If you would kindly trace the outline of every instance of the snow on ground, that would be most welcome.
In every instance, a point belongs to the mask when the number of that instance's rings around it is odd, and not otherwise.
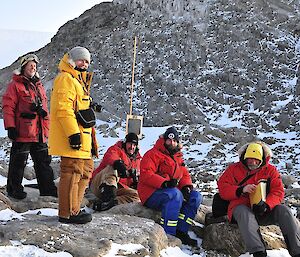
[[[70,257],[71,255],[65,252],[51,253],[45,251],[33,245],[23,245],[19,242],[11,241],[12,246],[0,246],[0,257],[65,257]],[[180,249],[179,247],[169,247],[161,251],[161,257],[185,257],[189,256],[196,257],[206,257],[206,252],[201,247],[201,239],[197,238],[194,233],[189,232],[190,236],[197,239],[201,254],[194,254],[188,246],[184,246]],[[17,219],[21,220],[25,219],[24,214],[36,214],[48,216],[57,216],[59,210],[44,208],[46,209],[31,210],[24,213],[17,213],[8,209],[0,211],[0,222],[3,223],[13,219]],[[164,127],[144,127],[143,132],[144,138],[140,142],[139,147],[142,155],[153,146],[158,138],[169,126]],[[203,160],[213,145],[212,143],[199,143],[184,149],[185,158],[193,158],[197,160]],[[97,139],[99,143],[100,159],[108,148],[119,140],[125,138],[125,125],[115,130],[119,136],[117,138],[105,137],[103,134],[97,133]],[[127,244],[121,245],[113,243],[110,252],[105,257],[116,257],[119,250],[125,251],[129,253],[134,253],[144,246],[140,245],[134,244]],[[276,250],[268,251],[268,257],[288,257],[289,255],[285,248],[280,250]],[[233,145],[227,144],[229,145],[224,146],[227,153],[227,157],[232,161],[237,161],[237,154],[232,152]],[[7,133],[3,128],[3,120],[0,118],[0,137],[6,137]],[[4,149],[0,148],[0,159],[7,160],[9,157]],[[0,176],[0,186],[6,186],[6,177]],[[36,180],[30,180],[23,179],[23,185],[28,184],[37,183]],[[294,135],[280,134],[276,136],[288,140],[288,137]],[[211,181],[211,187],[216,189],[216,183]],[[116,123],[106,123],[110,127],[114,127]],[[240,256],[241,257],[248,257],[252,255],[247,253]],[[98,126],[104,123],[103,121],[97,121],[97,126]],[[28,165],[32,166],[32,161],[28,160]],[[299,187],[298,183],[295,187]]]

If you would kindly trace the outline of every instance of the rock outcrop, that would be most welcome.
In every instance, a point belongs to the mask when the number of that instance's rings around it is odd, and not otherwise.
[[[112,2],[103,2],[87,11],[77,18],[63,25],[47,45],[35,53],[40,57],[39,71],[46,88],[50,92],[53,79],[57,73],[57,66],[64,53],[76,45],[86,46],[92,53],[91,69],[95,71],[92,92],[93,99],[104,106],[103,112],[97,115],[100,120],[115,121],[120,125],[125,120],[129,104],[134,35],[138,37],[133,104],[133,114],[144,115],[144,126],[161,126],[173,124],[183,125],[181,135],[187,148],[194,144],[209,144],[212,149],[200,159],[219,159],[222,165],[226,165],[226,155],[223,151],[222,146],[234,143],[236,148],[247,141],[258,138],[275,147],[275,164],[281,164],[283,169],[291,166],[293,172],[299,171],[300,157],[294,152],[299,143],[299,97],[298,62],[300,54],[299,25],[299,6],[295,1],[281,0],[256,1],[218,0],[197,1],[175,0],[154,1],[144,0],[116,0]],[[18,61],[0,71],[0,96],[11,77],[12,70],[18,67]],[[118,135],[112,129],[99,126],[104,135]],[[205,164],[198,161],[198,167]]]
[[[122,244],[133,244],[140,245],[137,255],[130,253],[124,256],[159,256],[159,252],[169,246],[181,246],[180,240],[166,235],[162,228],[157,223],[160,218],[160,213],[152,210],[143,206],[139,203],[131,203],[116,206],[107,211],[93,213],[93,218],[92,222],[85,225],[71,225],[63,224],[58,222],[57,213],[52,216],[43,216],[43,211],[39,211],[40,208],[46,208],[57,209],[57,199],[52,197],[40,197],[37,189],[29,188],[25,187],[29,197],[20,201],[8,198],[3,194],[0,193],[0,209],[11,208],[19,213],[12,214],[13,219],[7,222],[3,221],[0,225],[0,245],[10,245],[10,240],[20,241],[24,244],[31,244],[36,245],[45,250],[51,252],[66,251],[70,253],[75,257],[93,257],[104,256],[111,248],[111,243]],[[202,244],[200,249],[193,249],[198,252],[208,251],[211,256],[229,255],[234,257],[246,252],[246,250],[237,226],[225,222],[212,224],[205,226],[205,217],[207,213],[211,212],[211,207],[202,203],[195,218],[195,225],[190,229],[200,238],[202,238]],[[268,249],[286,248],[280,229],[276,226],[266,226],[261,228],[261,232]],[[94,198],[87,194],[84,203],[89,206]],[[86,208],[87,211],[94,212],[90,209]],[[209,201],[205,198],[204,203]]]

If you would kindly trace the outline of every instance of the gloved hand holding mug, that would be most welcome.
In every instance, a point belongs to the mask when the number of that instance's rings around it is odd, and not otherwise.
[[[162,183],[161,188],[173,188],[177,186],[178,184],[178,180],[176,179],[171,179],[167,181],[165,181]]]
[[[263,215],[270,210],[270,208],[267,203],[261,200],[258,204],[254,204],[252,208],[254,213],[259,216],[262,216]]]
[[[187,202],[189,201],[191,192],[192,190],[192,186],[188,185],[186,186],[184,186],[181,190],[184,200]]]
[[[121,178],[127,178],[127,170],[125,165],[123,161],[121,160],[117,160],[113,163],[113,167],[116,171],[117,169],[118,175]]]

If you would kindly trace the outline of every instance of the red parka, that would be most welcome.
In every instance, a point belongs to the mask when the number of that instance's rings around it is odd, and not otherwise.
[[[108,148],[108,149],[104,155],[102,160],[99,166],[94,170],[92,175],[92,179],[108,165],[113,166],[113,163],[117,160],[123,160],[127,170],[133,169],[137,169],[136,170],[138,176],[140,172],[140,166],[141,156],[137,147],[136,153],[132,156],[127,155],[124,146],[123,147],[124,142],[119,140],[116,144]],[[130,187],[133,183],[133,179],[131,177],[127,178],[120,178],[119,183],[122,187],[126,188]]]
[[[250,171],[245,164],[244,160],[244,155],[248,144],[244,146],[239,150],[240,156],[240,161],[236,163],[230,165],[223,173],[218,181],[218,187],[221,197],[226,200],[229,200],[230,202],[228,209],[228,214],[229,220],[231,220],[233,211],[235,207],[239,205],[243,205],[250,206],[249,194],[242,194],[239,198],[236,194],[237,189],[239,188],[239,184],[246,176],[250,174],[254,174],[251,178],[246,181],[242,186],[249,184],[258,184],[259,181],[263,179],[267,180],[268,178],[270,181],[270,190],[267,195],[266,202],[271,210],[282,202],[284,197],[284,189],[280,174],[279,173],[275,166],[271,165],[269,161],[272,155],[272,153],[269,147],[262,143],[263,149],[263,163],[258,169]]]
[[[49,114],[47,104],[47,98],[45,90],[40,80],[36,77],[37,82],[34,82],[26,77],[16,72],[13,75],[12,81],[8,85],[6,91],[3,96],[2,104],[4,124],[5,129],[11,127],[15,127],[18,133],[18,135],[15,141],[18,142],[39,142],[41,137],[43,143],[47,142],[49,127]],[[33,105],[40,105],[47,114],[44,118],[38,115]]]
[[[141,162],[141,168],[140,177],[138,185],[138,192],[142,203],[144,204],[147,200],[154,192],[160,188],[163,182],[172,179],[176,179],[179,181],[178,188],[180,189],[185,186],[188,185],[192,186],[192,183],[190,175],[184,163],[183,156],[181,151],[179,151],[172,156],[169,152],[164,145],[165,140],[161,136],[157,141],[153,148],[146,152]]]

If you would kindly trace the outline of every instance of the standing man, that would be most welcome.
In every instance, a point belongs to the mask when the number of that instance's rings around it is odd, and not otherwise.
[[[193,246],[197,246],[197,241],[190,238],[187,232],[197,212],[202,200],[202,195],[193,189],[191,178],[183,159],[181,149],[181,145],[179,145],[179,136],[177,131],[174,127],[170,127],[165,132],[156,142],[153,148],[146,152],[141,162],[141,171],[138,186],[138,192],[142,203],[151,209],[160,210],[162,215],[160,223],[163,227],[166,233],[173,235],[181,239],[182,243]]]
[[[281,177],[276,167],[269,163],[272,153],[269,147],[261,142],[252,142],[242,147],[239,151],[240,162],[232,164],[227,168],[218,181],[218,186],[221,197],[225,200],[231,201],[228,208],[228,216],[230,221],[237,223],[248,252],[255,257],[263,257],[267,256],[266,248],[259,231],[259,225],[267,225],[274,224],[279,225],[285,240],[289,252],[292,257],[300,257],[300,231],[298,223],[288,207],[281,204],[284,198],[284,189]],[[249,194],[253,193],[261,180],[268,181],[266,201],[262,200],[251,208]],[[249,178],[241,185],[238,184],[247,177]]]
[[[22,183],[23,176],[29,153],[34,163],[34,168],[38,184],[39,191],[41,196],[52,196],[57,197],[57,189],[54,183],[54,178],[53,171],[50,165],[51,161],[51,157],[48,153],[48,147],[46,142],[48,137],[49,115],[47,105],[47,99],[45,90],[37,72],[38,57],[34,54],[28,54],[21,59],[21,67],[17,70],[15,70],[12,78],[12,82],[9,83],[3,97],[2,105],[3,111],[4,126],[12,143],[7,181],[7,190],[8,196],[18,199],[22,199],[26,198],[27,194],[24,190]]]
[[[83,198],[93,170],[92,149],[92,139],[93,123],[90,117],[84,118],[86,124],[83,123],[79,116],[82,118],[81,111],[89,111],[91,106],[90,91],[90,86],[92,75],[87,69],[90,63],[90,53],[86,48],[78,46],[73,48],[67,53],[63,57],[59,64],[59,68],[60,72],[54,80],[53,89],[51,97],[51,117],[49,141],[49,150],[51,154],[61,156],[59,191],[59,221],[63,223],[73,223],[82,224],[92,221],[92,215],[80,210],[80,206]]]
[[[94,204],[93,208],[97,211],[102,211],[107,210],[117,204],[120,204],[140,201],[136,188],[140,171],[140,162],[141,156],[138,147],[138,136],[134,133],[128,133],[126,136],[124,141],[119,141],[108,149],[103,158],[98,168],[94,170],[90,187],[92,191],[99,199]]]

